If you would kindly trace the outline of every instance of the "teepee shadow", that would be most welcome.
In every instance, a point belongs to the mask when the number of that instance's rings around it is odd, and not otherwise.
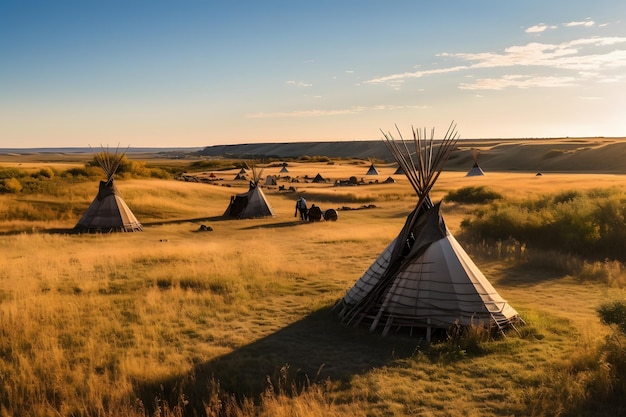
[[[135,386],[135,394],[149,410],[157,397],[169,404],[178,404],[182,394],[186,400],[185,411],[192,415],[204,415],[204,405],[215,392],[215,381],[223,391],[239,398],[256,398],[271,386],[289,389],[328,379],[345,382],[353,376],[387,364],[394,359],[410,357],[420,341],[414,337],[389,335],[385,337],[370,333],[364,328],[349,328],[342,325],[330,308],[324,308],[267,336],[207,362],[196,365],[190,373]]]
[[[276,223],[261,224],[242,228],[242,230],[265,229],[279,228],[288,227],[292,227],[296,226],[309,224],[310,223],[300,220],[295,220],[291,221],[288,221]]]
[[[562,278],[568,274],[555,268],[545,267],[547,268],[530,267],[523,265],[515,265],[507,266],[502,269],[498,283],[500,285],[511,287],[526,287],[530,285],[539,284],[546,282],[554,281]]]
[[[231,220],[231,219],[225,216],[221,215],[220,216],[202,217],[196,218],[180,219],[146,222],[143,223],[144,226],[158,226],[174,224],[195,223],[195,222],[210,221],[216,222],[220,221]]]

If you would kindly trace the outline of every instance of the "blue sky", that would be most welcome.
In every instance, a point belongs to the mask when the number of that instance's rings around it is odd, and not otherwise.
[[[0,147],[82,146],[103,144],[142,147],[201,146],[234,143],[380,139],[380,130],[410,130],[411,125],[436,128],[442,134],[453,119],[462,138],[520,138],[535,137],[626,136],[626,2],[613,0],[473,1],[364,0],[274,1],[114,1],[98,0],[0,1]]]

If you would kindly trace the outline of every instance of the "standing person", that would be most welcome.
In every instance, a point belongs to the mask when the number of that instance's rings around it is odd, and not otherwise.
[[[300,212],[301,221],[302,220],[307,220],[307,203],[303,196],[301,197],[297,200],[296,205],[296,210],[294,216],[295,217],[296,217],[298,212]]]

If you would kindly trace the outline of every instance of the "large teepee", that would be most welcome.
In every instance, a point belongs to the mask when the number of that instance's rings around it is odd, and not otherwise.
[[[118,153],[118,148],[113,154],[103,147],[100,152],[96,153],[95,158],[106,174],[107,181],[100,181],[98,194],[76,225],[73,229],[78,232],[108,232],[121,231],[125,232],[142,231],[142,226],[121,196],[114,182],[113,177],[126,153]]]
[[[384,134],[386,144],[404,171],[417,194],[417,203],[399,234],[355,284],[337,304],[340,318],[347,324],[368,323],[372,332],[381,327],[385,335],[393,328],[425,328],[429,339],[431,328],[447,329],[454,325],[468,326],[473,324],[491,326],[502,329],[520,320],[517,312],[501,297],[448,230],[441,215],[440,204],[432,204],[429,194],[451,153],[455,149],[458,136],[455,125],[451,125],[443,140],[435,142],[433,129],[430,139],[426,139],[426,131],[413,130],[414,151],[409,149],[410,142],[405,142],[401,135],[398,141],[389,134]]]
[[[243,219],[244,218],[251,218],[271,216],[275,215],[273,210],[260,187],[259,184],[263,170],[257,170],[256,166],[252,165],[252,178],[250,181],[249,190],[244,193],[232,196],[229,204],[224,214],[226,216]]]
[[[467,172],[466,177],[478,176],[482,176],[484,175],[484,171],[483,171],[478,163],[478,159],[480,154],[480,150],[475,148],[471,149],[473,160],[474,160],[474,164],[471,169]]]

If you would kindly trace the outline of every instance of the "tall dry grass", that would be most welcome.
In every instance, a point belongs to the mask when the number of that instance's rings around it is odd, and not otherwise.
[[[418,339],[395,334],[385,338],[339,324],[330,309],[398,232],[414,202],[407,183],[348,190],[299,185],[299,192],[340,194],[334,201],[316,200],[324,206],[359,205],[361,195],[375,195],[375,209],[340,211],[338,222],[302,223],[293,217],[294,195],[268,190],[268,197],[278,212],[277,218],[239,221],[218,219],[236,188],[153,180],[126,180],[117,185],[130,206],[152,222],[143,233],[103,235],[71,235],[52,233],[24,233],[0,235],[0,370],[0,416],[95,416],[270,415],[441,416],[570,415],[602,406],[597,401],[612,383],[603,346],[608,330],[599,323],[594,309],[605,299],[624,297],[624,292],[601,281],[583,282],[560,271],[538,267],[531,273],[517,262],[529,254],[522,246],[483,248],[498,255],[475,258],[499,292],[521,313],[527,323],[520,336],[514,333],[502,340],[487,342],[425,345]],[[444,212],[454,233],[468,207],[444,204]],[[95,189],[86,186],[77,201],[89,202]],[[454,176],[442,179],[442,187],[460,186]],[[159,210],[167,210],[175,222],[164,222]],[[201,222],[213,226],[213,232],[198,232]],[[72,227],[73,220],[59,222]]]

